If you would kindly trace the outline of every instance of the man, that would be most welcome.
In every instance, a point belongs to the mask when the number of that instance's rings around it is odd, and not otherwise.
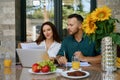
[[[56,58],[57,58],[58,63],[61,64],[66,64],[67,60],[68,62],[72,62],[71,61],[73,55],[78,57],[80,61],[86,61],[92,63],[100,63],[101,59],[100,50],[98,52],[95,48],[95,44],[94,42],[90,42],[90,41],[88,37],[84,37],[84,33],[82,29],[82,25],[83,19],[81,15],[76,14],[72,14],[68,16],[67,28],[68,32],[70,35],[65,38],[62,42],[61,48],[58,53]]]

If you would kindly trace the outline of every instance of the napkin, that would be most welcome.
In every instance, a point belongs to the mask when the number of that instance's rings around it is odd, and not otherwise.
[[[87,62],[80,62],[80,66],[92,66]],[[72,64],[71,62],[67,62],[67,66],[70,66],[71,68]]]
[[[63,69],[58,68],[57,67],[56,72],[59,73],[63,72]]]

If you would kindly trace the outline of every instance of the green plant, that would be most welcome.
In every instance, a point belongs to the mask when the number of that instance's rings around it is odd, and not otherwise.
[[[100,44],[102,43],[100,43],[102,38],[108,36],[112,37],[112,40],[115,44],[120,45],[120,35],[119,35],[116,33],[115,32],[116,25],[114,24],[117,22],[119,22],[118,19],[115,18],[111,16],[111,9],[106,6],[104,6],[100,8],[96,8],[95,11],[94,11],[88,15],[85,19],[83,23],[83,27],[82,28],[86,35],[84,36],[88,36],[91,40],[96,42],[97,46],[96,44],[96,48],[100,48]]]

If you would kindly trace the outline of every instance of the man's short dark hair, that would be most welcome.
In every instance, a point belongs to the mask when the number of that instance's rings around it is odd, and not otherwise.
[[[82,23],[84,19],[83,18],[81,15],[77,14],[72,14],[68,16],[68,20],[70,18],[74,18],[74,17],[79,21]]]

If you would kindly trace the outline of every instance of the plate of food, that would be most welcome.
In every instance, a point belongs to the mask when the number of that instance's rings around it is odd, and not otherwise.
[[[68,71],[65,71],[61,73],[62,76],[67,78],[74,79],[84,78],[89,76],[90,75],[89,72],[80,70],[76,70],[70,71],[72,70]]]
[[[28,69],[28,72],[34,74],[48,74],[55,73],[57,68],[56,67],[56,66],[52,61],[48,60],[47,61],[39,62],[37,62],[33,64],[31,69]]]

